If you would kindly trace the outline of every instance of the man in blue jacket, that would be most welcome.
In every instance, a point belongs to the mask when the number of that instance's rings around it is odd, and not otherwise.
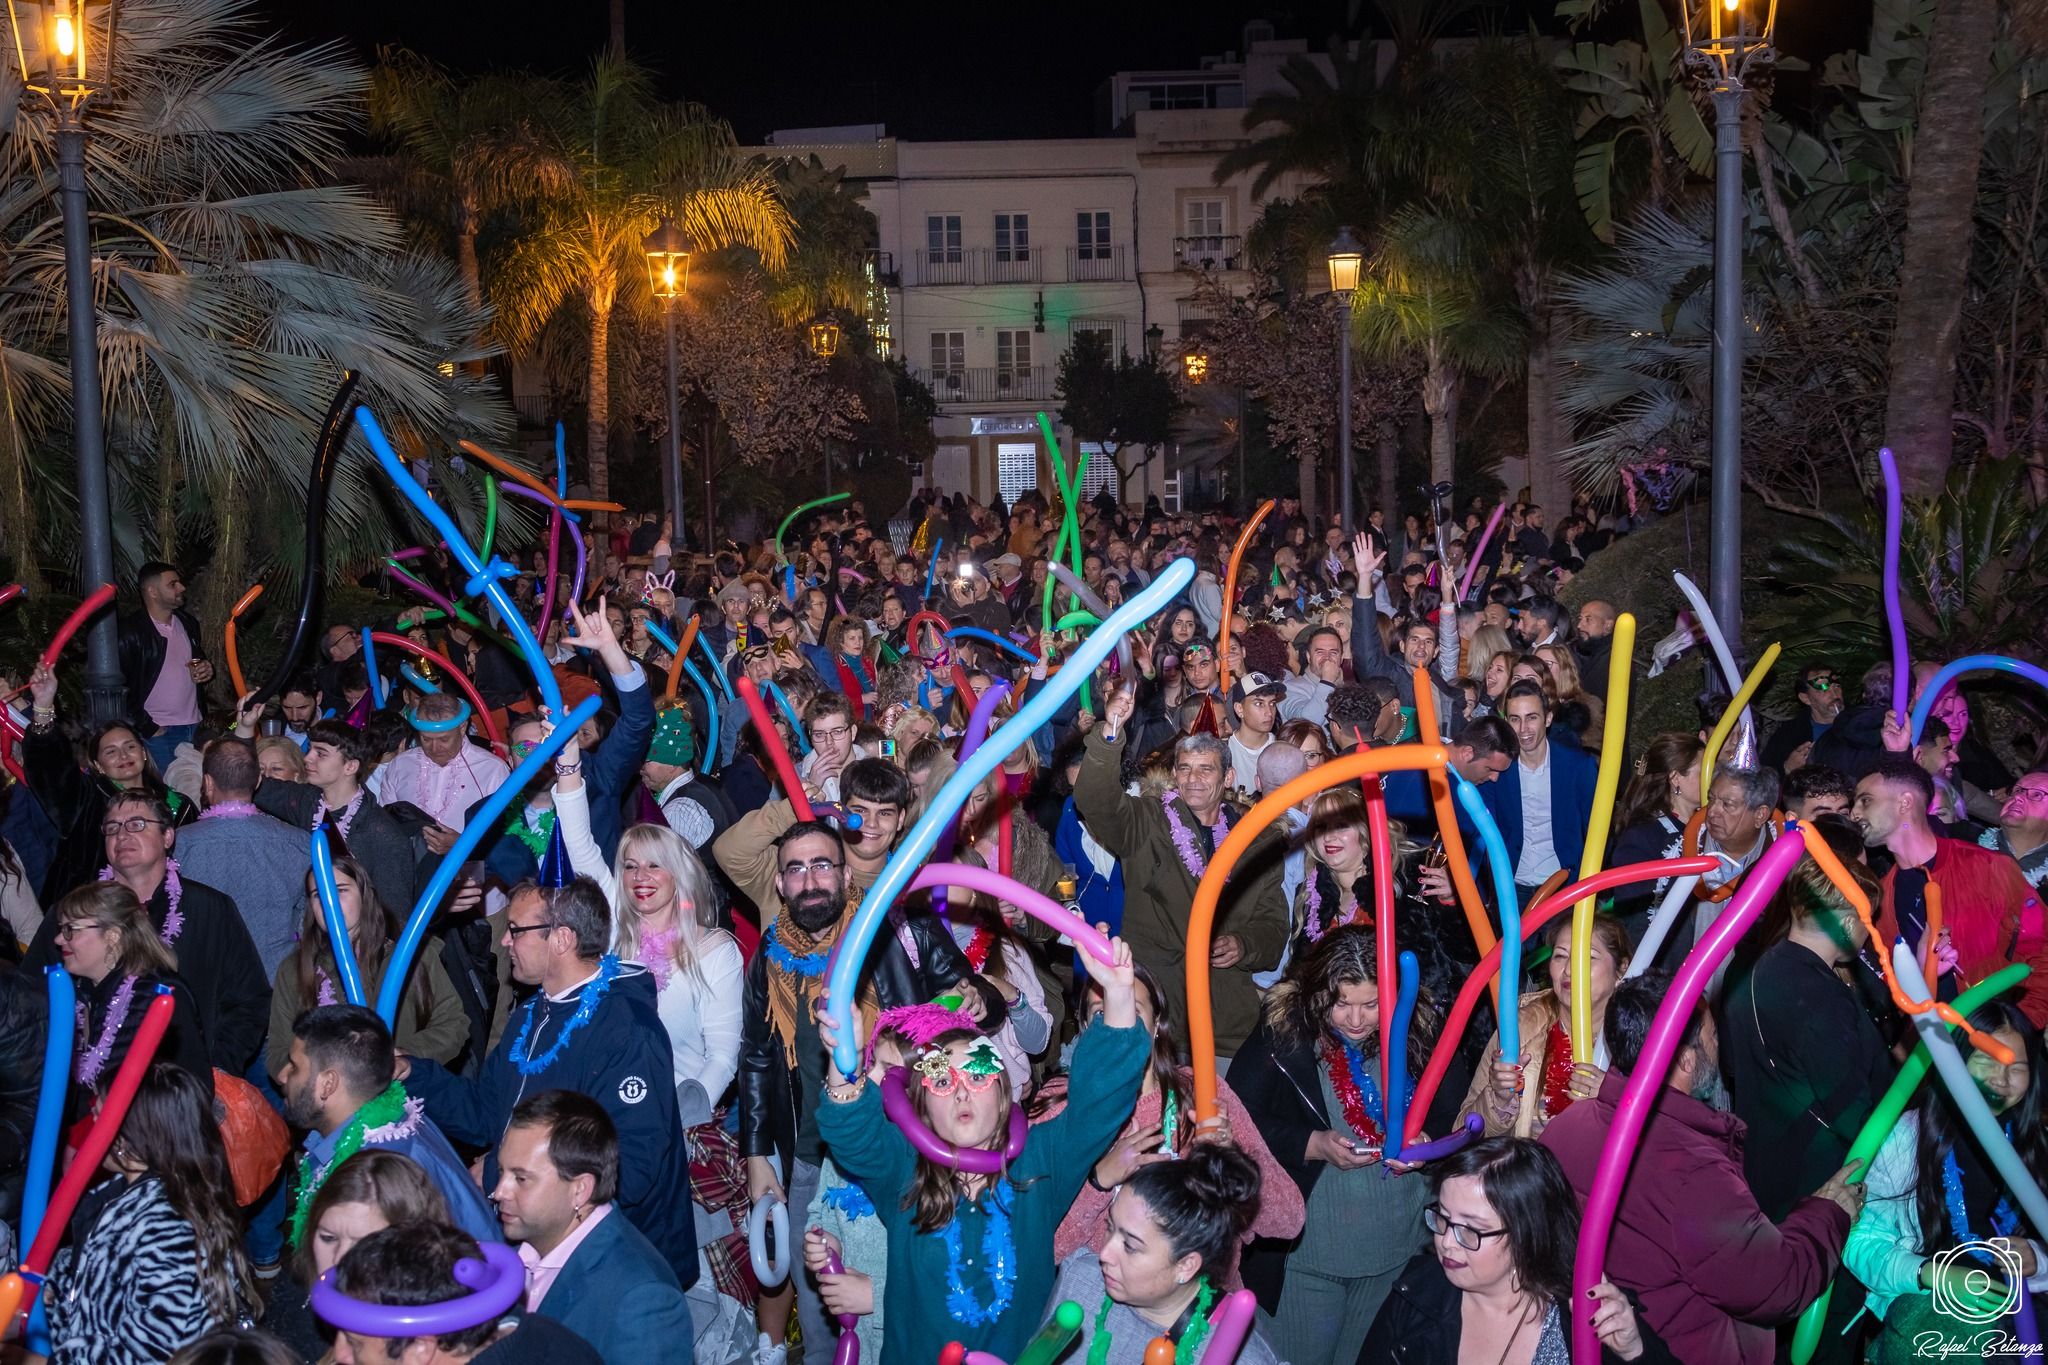
[[[692,1321],[684,1293],[667,1261],[615,1206],[619,1188],[619,1143],[612,1121],[595,1101],[576,1092],[555,1090],[529,1096],[516,1107],[497,1152],[501,1175],[494,1193],[504,1234],[516,1246],[527,1270],[526,1310],[557,1320],[595,1348],[608,1365],[636,1365],[657,1360],[687,1365],[694,1359]]]
[[[1550,742],[1551,707],[1540,685],[1527,679],[1510,687],[1501,710],[1517,741],[1517,758],[1496,781],[1479,789],[1485,804],[1500,829],[1524,905],[1535,889],[1560,868],[1574,873],[1583,865],[1584,845],[1597,783],[1598,761],[1582,751]]]
[[[697,1278],[697,1257],[687,1156],[673,1082],[673,1062],[668,1036],[658,1015],[654,979],[638,964],[623,964],[608,952],[611,910],[596,883],[580,877],[554,890],[524,884],[512,894],[503,939],[517,981],[540,988],[508,1020],[504,1035],[475,1078],[457,1077],[426,1058],[404,1058],[400,1075],[410,1092],[424,1099],[429,1114],[451,1138],[495,1149],[486,1157],[484,1188],[496,1188],[500,1178],[497,1145],[523,1097],[548,1090],[573,1090],[593,1098],[611,1118],[619,1143],[619,1209],[665,1257],[684,1288]]]

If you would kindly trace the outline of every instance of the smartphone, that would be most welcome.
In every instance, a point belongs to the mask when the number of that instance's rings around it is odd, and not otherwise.
[[[888,758],[896,757],[897,745],[893,739],[884,739],[881,746],[881,756]]]
[[[482,860],[472,860],[462,864],[458,874],[457,882],[474,882],[482,885],[486,875],[486,863]]]

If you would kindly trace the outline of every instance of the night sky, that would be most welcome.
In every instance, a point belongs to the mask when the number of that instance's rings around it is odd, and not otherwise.
[[[1117,70],[1193,67],[1201,57],[1238,49],[1247,18],[1270,19],[1281,37],[1306,38],[1313,49],[1346,26],[1347,0],[1292,0],[1285,4],[1171,3],[1162,0],[895,0],[886,4],[747,4],[625,0],[628,51],[660,74],[666,94],[702,101],[752,143],[774,128],[880,122],[898,136],[928,140],[1091,135],[1097,87]],[[368,58],[381,43],[403,44],[460,71],[521,68],[572,74],[606,42],[608,0],[257,0],[254,11],[298,42],[344,41]],[[1868,0],[1805,5],[1789,0],[1780,9],[1781,46],[1812,59],[1859,41]],[[1485,21],[1506,32],[1523,31],[1528,14],[1549,15],[1551,0],[1515,0]]]

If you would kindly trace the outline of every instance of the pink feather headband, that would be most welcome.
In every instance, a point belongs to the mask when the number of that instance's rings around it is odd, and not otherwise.
[[[949,1032],[964,1030],[975,1031],[978,1025],[961,1011],[936,1003],[892,1007],[880,1013],[872,1030],[863,1061],[863,1069],[871,1068],[874,1058],[875,1037],[885,1030],[897,1033],[919,1048],[927,1047],[937,1038]]]

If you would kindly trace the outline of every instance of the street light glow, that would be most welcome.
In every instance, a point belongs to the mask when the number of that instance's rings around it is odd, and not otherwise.
[[[57,18],[55,28],[55,44],[58,51],[62,56],[68,58],[75,54],[77,43],[76,29],[70,15],[66,14]]]

